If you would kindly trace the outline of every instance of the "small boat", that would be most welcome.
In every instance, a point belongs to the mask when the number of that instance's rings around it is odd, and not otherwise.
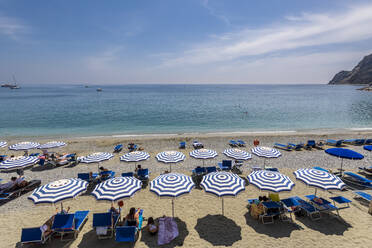
[[[9,83],[2,84],[1,87],[6,87],[12,89],[20,89],[20,86],[18,86],[14,75],[13,76],[13,82],[14,82],[13,84]]]
[[[102,88],[97,88],[96,90],[97,92],[101,92],[102,90]]]
[[[85,84],[85,88],[88,88],[90,86],[86,85]]]

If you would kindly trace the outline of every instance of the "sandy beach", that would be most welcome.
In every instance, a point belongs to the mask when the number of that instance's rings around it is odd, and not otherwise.
[[[319,221],[312,221],[308,218],[295,218],[293,223],[277,222],[272,225],[265,225],[250,217],[247,207],[247,199],[267,194],[258,190],[253,185],[248,185],[245,190],[235,198],[225,199],[225,216],[221,216],[221,200],[205,193],[202,189],[193,189],[190,194],[175,200],[175,210],[180,234],[178,238],[164,247],[205,247],[218,246],[253,247],[370,247],[370,239],[372,216],[367,213],[368,208],[353,198],[352,191],[334,192],[318,191],[320,196],[327,198],[338,194],[352,200],[351,207],[340,212],[344,222],[326,215]],[[181,140],[187,141],[187,149],[182,150],[186,156],[185,161],[172,166],[172,171],[191,175],[191,169],[203,164],[201,160],[191,158],[188,154],[192,149],[191,142],[197,140],[207,148],[218,151],[218,157],[205,161],[205,165],[216,165],[218,161],[228,158],[221,152],[227,148],[229,139],[244,139],[248,146],[242,150],[250,151],[256,138],[260,140],[260,145],[271,146],[276,142],[285,144],[289,142],[298,143],[311,139],[315,140],[357,138],[371,138],[372,131],[359,131],[320,133],[260,133],[200,134],[179,135],[95,137],[73,138],[62,139],[69,145],[54,151],[61,153],[76,152],[80,157],[95,152],[112,152],[114,146],[121,143],[125,145],[132,141],[151,154],[150,159],[140,164],[151,171],[150,180],[169,169],[169,165],[157,162],[155,157],[158,152],[169,150],[179,150],[178,145]],[[55,212],[55,206],[36,206],[26,198],[29,193],[0,206],[0,217],[3,224],[0,228],[1,238],[0,247],[19,247],[22,228],[40,226]],[[297,169],[318,166],[334,170],[340,166],[340,160],[325,154],[324,150],[311,150],[283,152],[280,158],[267,160],[266,164],[278,168],[280,172],[289,176],[296,184],[292,191],[280,194],[281,198],[297,195],[302,197],[314,193],[314,189],[307,187],[295,179],[293,171]],[[90,210],[89,218],[76,240],[64,243],[56,239],[44,247],[129,247],[129,245],[116,243],[114,239],[106,240],[98,240],[92,228],[92,213],[108,211],[109,203],[98,203],[91,195],[83,195],[74,200],[66,202],[64,206],[70,206],[72,212],[79,210]],[[123,210],[125,214],[132,206],[144,209],[144,216],[158,218],[164,215],[171,216],[171,200],[161,199],[149,191],[147,187],[125,202]],[[27,179],[40,179],[43,184],[63,178],[76,177],[79,172],[97,172],[97,164],[79,164],[74,167],[48,167],[42,170],[38,165],[24,171]],[[134,171],[134,164],[120,162],[119,157],[125,152],[123,151],[110,160],[102,163],[105,168],[115,171],[117,176],[124,172]],[[358,166],[371,166],[372,155],[361,147],[349,146],[354,150],[365,155],[365,159],[358,161],[344,161],[344,168],[351,171],[356,171]],[[134,247],[157,247],[157,239],[144,231],[140,235]],[[251,171],[252,165],[263,165],[263,159],[253,155],[253,158],[244,163],[241,176],[246,177]],[[55,139],[43,138],[17,138],[6,141],[12,144],[19,141],[30,140],[42,143]],[[6,181],[16,173],[1,173],[0,178]],[[16,152],[1,148],[0,153],[22,155],[22,152]]]

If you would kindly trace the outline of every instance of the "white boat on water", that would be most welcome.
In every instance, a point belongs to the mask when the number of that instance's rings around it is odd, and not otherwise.
[[[20,89],[20,85],[19,87],[16,81],[14,74],[13,76],[13,83],[5,83],[0,86],[2,87],[6,87],[12,89]]]
[[[96,90],[97,92],[101,92],[102,90],[102,88],[97,88]]]

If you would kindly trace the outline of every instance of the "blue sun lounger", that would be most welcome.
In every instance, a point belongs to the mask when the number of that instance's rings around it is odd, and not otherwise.
[[[372,180],[370,180],[364,177],[354,173],[350,172],[344,172],[344,176],[341,178],[345,181],[356,185],[359,186],[370,188],[372,188]],[[345,175],[347,176],[349,177],[345,177]]]
[[[106,212],[108,213],[94,213],[93,216],[93,227],[95,230],[97,234],[98,239],[112,238],[116,226],[119,220],[120,215],[116,215],[111,212]]]
[[[218,169],[214,166],[210,166],[212,167],[206,167],[206,171],[207,173],[216,172],[217,170]]]
[[[61,235],[61,240],[63,240],[64,235],[67,234],[73,234],[73,238],[69,239],[76,239],[76,238],[82,227],[85,222],[87,221],[88,217],[89,211],[78,211],[73,214],[57,214],[54,218],[53,225],[52,223],[52,228],[53,232],[60,233]]]
[[[223,160],[221,164],[221,162],[218,163],[218,165],[220,169],[221,170],[226,171],[230,171],[232,168],[232,160]]]
[[[132,172],[125,172],[127,173],[122,173],[121,176],[124,177],[133,177],[134,175],[134,173]]]
[[[234,140],[230,140],[229,143],[230,146],[233,147],[237,147],[238,145],[238,143]]]
[[[185,149],[186,147],[186,143],[187,142],[183,141],[179,143],[179,149]]]
[[[122,152],[123,146],[122,144],[118,144],[118,145],[114,147],[114,153],[119,153],[121,150]]]
[[[204,167],[196,167],[196,168],[192,170],[192,174],[195,175],[202,175],[206,173],[206,168]]]
[[[77,177],[80,179],[81,179],[88,182],[88,183],[92,183],[98,176],[98,173],[93,173],[92,176],[92,178],[89,173],[78,173]]]
[[[352,192],[358,196],[356,197],[359,197],[369,202],[372,200],[372,195],[369,194],[365,192],[361,191],[354,191]]]
[[[139,222],[138,227],[134,226],[120,226],[116,227],[115,232],[115,238],[116,242],[126,242],[135,243],[138,237],[139,232],[141,231],[143,219],[143,211],[141,208],[139,215]]]
[[[238,146],[245,147],[246,144],[247,143],[242,140],[237,140]]]
[[[292,151],[293,147],[289,145],[286,145],[278,143],[274,143],[274,148],[282,149],[283,150],[288,151]]]
[[[321,167],[316,166],[312,168],[318,170],[323,171],[329,173],[329,171],[328,170]]]
[[[300,205],[298,206],[305,211],[307,215],[308,216],[313,220],[319,220],[321,217],[319,209],[318,209],[309,203],[297,196],[293,197]]]
[[[52,232],[46,236],[43,236],[43,234],[40,228],[41,227],[35,227],[31,228],[24,228],[22,229],[21,238],[21,243],[22,245],[27,244],[44,244],[51,238],[52,234]]]
[[[372,139],[366,139],[365,144],[368,145],[372,145]]]
[[[335,146],[337,147],[342,146],[343,140],[337,140],[327,139],[326,142],[327,145]]]
[[[298,151],[304,148],[304,144],[300,143],[301,144],[288,143],[288,146],[291,146],[292,148],[293,149],[297,151]]]

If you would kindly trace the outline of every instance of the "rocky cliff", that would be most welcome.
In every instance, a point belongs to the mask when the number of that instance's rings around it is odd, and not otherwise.
[[[330,84],[371,84],[372,82],[372,54],[369,55],[364,57],[352,71],[342,71],[336,74],[333,78],[329,83]]]

